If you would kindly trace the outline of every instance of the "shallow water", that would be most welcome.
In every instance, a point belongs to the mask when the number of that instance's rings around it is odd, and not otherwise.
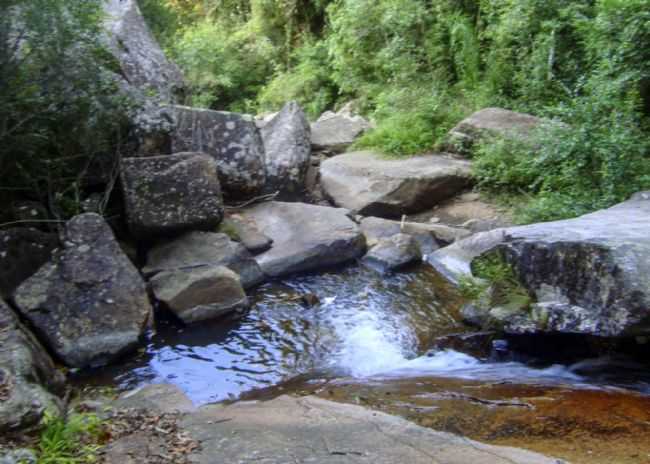
[[[489,382],[500,381],[541,385],[570,385],[575,388],[601,388],[624,387],[650,394],[650,368],[636,363],[601,359],[561,364],[540,360],[497,362],[479,359],[453,350],[428,351],[437,336],[468,329],[459,324],[456,312],[459,301],[429,268],[422,266],[405,273],[383,276],[363,267],[351,266],[341,270],[293,278],[264,285],[252,294],[252,309],[239,317],[184,327],[172,320],[164,320],[138,356],[129,359],[120,365],[81,374],[78,380],[83,383],[110,384],[126,389],[149,383],[172,382],[180,387],[198,404],[237,398],[241,395],[276,385],[300,375],[302,379],[330,379],[345,378],[371,382],[413,378],[451,378]],[[315,294],[321,302],[310,308],[300,297],[306,294]]]

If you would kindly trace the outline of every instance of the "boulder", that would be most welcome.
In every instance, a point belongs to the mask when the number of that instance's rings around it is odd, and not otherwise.
[[[490,318],[509,332],[517,333],[546,332],[576,333],[611,337],[650,333],[650,214],[650,195],[637,194],[630,200],[610,208],[573,219],[501,229],[477,234],[434,253],[429,258],[430,263],[450,280],[456,282],[471,274],[471,263],[479,256],[495,254],[513,269],[521,284],[534,300],[529,307],[514,311],[510,308],[488,308]]]
[[[131,86],[144,91],[154,91],[160,100],[168,102],[173,101],[185,91],[185,83],[182,74],[178,67],[166,58],[161,48],[152,35],[138,6],[137,0],[106,0],[102,1],[104,12],[104,26],[109,35],[108,45],[110,50],[120,64],[121,74]]]
[[[437,224],[425,223],[405,222],[373,217],[361,218],[360,225],[361,229],[365,236],[368,246],[373,246],[381,239],[391,237],[399,233],[403,233],[414,237],[423,255],[432,253],[440,247],[439,244],[447,244],[466,237],[470,235],[469,230]]]
[[[472,183],[471,170],[471,163],[445,154],[419,156],[403,159],[389,159],[372,152],[353,152],[333,157],[324,161],[320,169],[322,187],[325,194],[335,205],[352,210],[366,216],[393,217],[424,211],[452,196]]]
[[[172,134],[172,152],[199,151],[207,153],[216,161],[219,178],[225,195],[231,199],[244,199],[259,194],[266,184],[266,171],[264,145],[259,132],[252,118],[240,114],[179,106],[170,106],[176,126]]]
[[[135,346],[150,320],[152,309],[148,299],[145,283],[127,256],[123,253],[110,228],[101,216],[93,213],[85,213],[70,220],[65,227],[62,249],[54,253],[52,259],[21,285],[15,292],[14,300],[22,315],[27,319],[51,350],[66,364],[73,367],[82,367],[107,363]]]
[[[383,272],[390,271],[394,271],[421,260],[422,256],[417,242],[413,236],[405,234],[399,233],[387,238],[381,238],[370,250],[364,257],[362,261],[371,267]]]
[[[266,163],[267,191],[274,192],[279,191],[282,198],[291,198],[305,191],[305,179],[310,163],[311,150],[310,141],[310,127],[302,108],[295,102],[288,102],[280,112],[267,123],[261,131],[265,149]]]
[[[447,143],[451,152],[468,153],[474,144],[486,136],[497,136],[524,139],[528,138],[534,130],[542,124],[544,120],[531,115],[498,108],[486,108],[474,113],[463,120],[450,131],[447,138]]]
[[[248,300],[241,284],[239,276],[225,266],[203,266],[193,268],[162,272],[155,275],[150,282],[153,292],[157,299],[162,302],[178,317],[187,324],[216,318],[234,311],[240,311],[248,307]]]
[[[144,274],[151,276],[158,273],[206,267],[226,266],[239,275],[244,288],[250,288],[262,282],[264,277],[257,263],[242,244],[234,242],[226,234],[195,231],[185,234],[171,241],[162,243],[155,246],[148,252],[146,265],[143,269]]]
[[[336,113],[329,111],[325,113],[315,122],[311,126],[311,140],[312,146],[315,151],[324,151],[334,154],[343,152],[361,135],[366,131],[372,128],[371,124],[361,116],[355,115],[346,107]]]
[[[56,370],[51,358],[31,333],[21,324],[11,308],[0,299],[0,433],[14,431],[38,425],[46,410],[55,415],[61,414],[62,402],[55,394],[63,390],[64,377]]]
[[[59,244],[57,234],[42,232],[33,228],[11,228],[0,231],[0,298],[9,298],[17,286],[33,274],[50,259],[52,252]]]
[[[255,224],[256,228],[273,240],[273,248],[255,257],[265,275],[272,277],[279,277],[300,272],[306,272],[341,264],[359,257],[365,252],[365,239],[358,227],[348,216],[349,210],[300,203],[268,202],[251,207],[240,212],[244,219]]]
[[[269,401],[241,401],[230,404],[221,403],[202,407],[196,412],[185,416],[180,427],[201,444],[201,449],[196,452],[193,461],[198,464],[221,463],[249,463],[257,461],[269,464],[302,463],[325,464],[467,464],[558,464],[562,461],[520,449],[487,445],[448,433],[435,431],[402,418],[356,405],[337,403],[313,397],[298,397],[282,396]]]
[[[223,205],[216,164],[212,158],[202,153],[178,153],[174,155],[140,158],[124,158],[121,167],[121,177],[127,220],[132,235],[139,239],[145,239],[158,235],[166,235],[193,229],[214,229],[223,219]]]

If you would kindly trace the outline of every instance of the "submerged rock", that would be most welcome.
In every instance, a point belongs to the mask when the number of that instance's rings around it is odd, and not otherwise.
[[[491,308],[488,317],[499,322],[505,330],[516,333],[555,332],[589,334],[608,337],[650,333],[650,210],[650,195],[637,194],[630,200],[610,208],[573,219],[496,230],[475,235],[436,252],[430,256],[430,262],[448,279],[458,282],[460,278],[471,274],[470,264],[478,257],[490,253],[500,256],[511,267],[523,286],[533,298],[531,306],[518,312],[505,312],[498,308]]]
[[[301,272],[307,272],[343,263],[360,257],[365,250],[365,239],[358,227],[348,216],[349,212],[345,209],[311,205],[302,203],[266,202],[241,211],[241,216],[255,225],[260,231],[273,240],[271,249],[255,257],[263,272],[269,277],[278,277]]]
[[[209,232],[194,231],[185,234],[171,241],[158,244],[149,251],[146,265],[142,271],[147,275],[152,275],[162,272],[209,267],[225,266],[239,275],[244,288],[249,288],[260,283],[264,280],[264,276],[255,260],[242,244],[234,242],[226,234]]]
[[[17,289],[14,298],[17,307],[51,349],[65,364],[75,367],[104,364],[135,347],[150,318],[152,311],[147,294],[145,284],[137,270],[122,251],[111,230],[102,217],[93,213],[87,213],[75,217],[66,224],[62,249],[54,254],[53,258]]]
[[[306,174],[310,164],[311,151],[310,140],[310,127],[302,108],[295,102],[288,102],[282,110],[269,121],[261,131],[265,149],[267,181],[267,190],[271,192],[279,191],[282,197],[291,197],[304,191]]]
[[[57,235],[53,233],[45,233],[33,228],[11,228],[0,231],[0,298],[9,298],[18,285],[33,274],[50,259],[52,252],[59,244]]]
[[[447,141],[450,150],[465,153],[469,152],[474,144],[487,136],[494,135],[513,138],[526,139],[542,124],[544,120],[531,115],[498,108],[486,108],[474,113],[454,127],[448,134]]]
[[[422,256],[417,242],[413,236],[400,233],[387,238],[382,238],[378,240],[377,244],[373,246],[363,259],[363,262],[383,272],[397,270],[407,265],[415,262],[421,260]]]
[[[212,158],[202,153],[178,153],[173,155],[141,158],[124,158],[121,167],[121,177],[128,225],[131,232],[138,239],[149,239],[157,235],[165,235],[193,229],[212,229],[220,223],[223,217],[223,204],[216,166]]]
[[[180,106],[168,107],[173,114],[175,128],[172,134],[172,152],[195,151],[205,152],[215,160],[221,185],[224,193],[229,199],[242,199],[254,196],[261,192],[266,182],[266,170],[264,146],[260,133],[251,118],[241,114]]]
[[[177,316],[185,323],[192,323],[219,317],[233,311],[240,311],[248,307],[248,300],[241,284],[239,276],[225,266],[205,266],[193,268],[162,272],[155,275],[150,281],[153,292],[158,300],[164,303]]]
[[[470,162],[442,154],[418,156],[404,159],[389,159],[372,152],[355,152],[341,155],[325,160],[320,166],[321,182],[324,193],[335,205],[346,208],[367,216],[394,217],[423,211],[454,195],[472,183]]]
[[[63,389],[64,378],[55,368],[51,358],[36,339],[19,321],[13,311],[0,299],[0,432],[14,431],[37,425],[47,410],[56,416],[62,412],[62,402],[56,394]]]

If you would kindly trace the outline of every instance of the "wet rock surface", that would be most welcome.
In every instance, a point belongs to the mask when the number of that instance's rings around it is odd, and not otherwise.
[[[262,282],[264,278],[259,266],[255,260],[242,244],[232,241],[227,235],[220,233],[193,231],[185,234],[169,242],[163,242],[153,247],[147,255],[147,262],[142,271],[147,275],[152,275],[162,272],[171,272],[211,267],[225,266],[239,275],[244,288],[249,288]]]
[[[185,323],[193,323],[219,317],[234,311],[241,311],[248,307],[249,303],[238,275],[224,266],[205,266],[188,269],[181,269],[173,271],[166,271],[156,274],[150,281],[154,295],[170,309]]]
[[[381,238],[376,243],[363,258],[363,262],[369,266],[382,272],[398,270],[408,265],[421,260],[422,256],[419,245],[414,237],[406,234],[399,233],[387,238]]]
[[[489,446],[450,434],[429,430],[400,418],[352,405],[339,404],[312,397],[298,398],[283,396],[271,401],[206,406],[182,420],[182,426],[195,439],[201,443],[202,449],[195,457],[197,463],[264,461],[270,464],[293,462],[334,463],[424,463],[457,464],[470,462],[491,464],[538,463],[557,464],[557,461],[532,452],[511,448]]]
[[[50,259],[53,250],[59,245],[58,236],[52,233],[46,233],[33,228],[13,228],[0,231],[0,297],[8,298],[20,283],[32,275],[44,264]]]
[[[121,177],[127,220],[131,233],[138,239],[150,239],[155,236],[171,234],[194,229],[210,229],[216,227],[223,218],[223,205],[216,164],[212,158],[202,153],[178,153],[173,155],[141,158],[127,158],[122,161]]]
[[[650,228],[650,201],[640,194],[619,205],[574,219],[502,229],[479,234],[454,244],[431,255],[430,262],[447,277],[457,281],[462,275],[469,275],[471,262],[476,258],[487,253],[495,253],[513,268],[522,284],[534,298],[535,302],[530,309],[499,317],[508,332],[561,332],[613,336],[648,333],[650,329],[650,237],[647,232]]]
[[[175,125],[172,135],[172,152],[196,151],[205,152],[214,159],[217,165],[218,174],[224,195],[231,199],[244,199],[260,194],[266,183],[266,167],[264,145],[253,119],[241,114],[180,106],[170,106]]]
[[[63,388],[63,376],[57,371],[49,355],[31,333],[21,324],[11,308],[0,299],[0,432],[9,432],[35,426],[40,422],[46,410],[55,415],[60,414],[62,407],[62,402],[57,395]]]
[[[149,320],[152,311],[145,288],[145,284],[137,270],[120,248],[110,228],[101,216],[93,213],[87,213],[75,217],[66,224],[62,249],[54,254],[53,258],[16,290],[14,300],[22,315],[29,321],[51,350],[68,366],[80,367],[105,363],[135,347]]]
[[[455,158],[449,155],[426,155],[397,160],[384,157],[372,152],[353,152],[333,157],[322,162],[320,167],[321,185],[325,194],[335,205],[355,211],[362,215],[399,218],[403,214],[409,214],[424,211],[456,194],[471,184],[471,165],[469,161]]]
[[[274,241],[271,249],[255,257],[265,275],[271,277],[278,277],[301,272],[308,272],[347,262],[361,256],[365,250],[365,239],[358,227],[348,216],[348,211],[344,209],[312,205],[302,203],[266,202],[239,212],[244,219],[254,224],[256,228]]]
[[[302,108],[295,102],[290,102],[285,105],[280,112],[267,123],[261,131],[261,135],[264,143],[266,162],[266,190],[270,192],[280,192],[280,198],[290,198],[296,196],[304,191],[307,171],[310,165],[311,150],[310,141],[310,127]]]

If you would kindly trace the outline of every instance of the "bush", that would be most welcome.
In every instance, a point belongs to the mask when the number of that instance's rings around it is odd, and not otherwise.
[[[94,414],[73,414],[65,420],[62,418],[46,414],[43,424],[44,427],[39,439],[37,452],[38,458],[38,464],[80,464],[97,462],[100,437],[102,433],[102,421]]]
[[[83,187],[86,169],[99,158],[110,157],[125,121],[128,103],[118,95],[115,79],[110,72],[116,65],[109,53],[104,50],[100,36],[101,7],[98,0],[79,2],[61,2],[57,0],[10,0],[0,16],[0,148],[0,203],[6,204],[16,197],[35,199],[47,204],[55,215],[66,216],[76,213],[77,200]]]

